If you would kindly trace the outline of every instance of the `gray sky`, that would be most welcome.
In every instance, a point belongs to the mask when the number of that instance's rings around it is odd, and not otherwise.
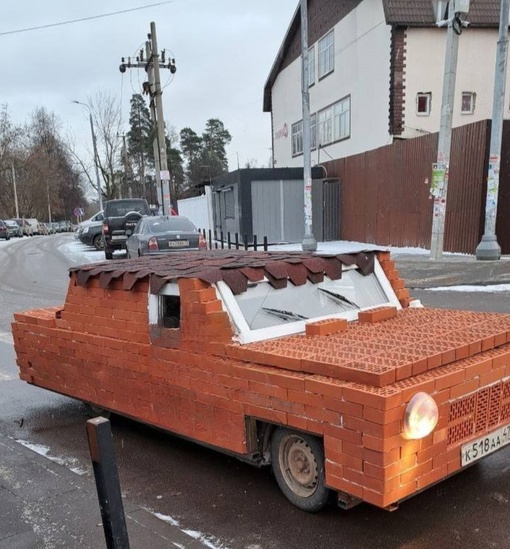
[[[90,133],[86,109],[72,103],[74,99],[85,102],[99,90],[105,90],[122,98],[124,124],[128,131],[129,99],[133,93],[139,93],[146,73],[142,70],[130,69],[122,76],[118,69],[121,56],[134,56],[144,43],[152,21],[156,22],[159,48],[171,51],[177,66],[175,78],[164,90],[165,120],[178,129],[189,126],[200,135],[208,118],[220,118],[234,137],[228,151],[229,169],[237,168],[237,152],[242,167],[249,158],[255,158],[260,165],[268,163],[271,143],[270,114],[262,112],[263,87],[298,2],[294,0],[176,0],[168,4],[129,13],[45,29],[0,36],[0,48],[2,52],[0,102],[8,104],[12,119],[22,124],[36,107],[42,106],[56,114],[62,123],[63,131],[73,135],[79,148],[90,150]],[[8,2],[4,0],[1,7],[0,33],[108,13],[151,4],[159,0],[91,0],[84,2],[65,0],[19,0]],[[165,70],[162,75],[163,85],[171,74]]]

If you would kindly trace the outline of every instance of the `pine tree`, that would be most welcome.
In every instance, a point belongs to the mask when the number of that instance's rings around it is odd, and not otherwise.
[[[130,125],[130,129],[127,135],[128,147],[128,154],[133,167],[135,181],[133,181],[133,196],[144,196],[149,199],[150,195],[146,187],[146,182],[147,168],[153,166],[153,152],[152,141],[154,133],[149,110],[142,95],[140,94],[133,94],[130,103],[131,104],[129,121]]]

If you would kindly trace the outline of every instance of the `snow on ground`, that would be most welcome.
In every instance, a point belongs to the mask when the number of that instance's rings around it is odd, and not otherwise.
[[[436,291],[470,292],[500,293],[505,292],[510,292],[510,284],[498,284],[496,285],[468,285],[450,286],[429,288],[425,288],[424,290],[438,292]]]
[[[60,465],[62,465],[68,468],[75,473],[81,476],[86,474],[87,471],[77,466],[78,460],[72,457],[61,456],[61,457],[49,455],[50,451],[51,451],[49,447],[43,445],[32,443],[22,439],[15,439],[18,443],[35,452]]]

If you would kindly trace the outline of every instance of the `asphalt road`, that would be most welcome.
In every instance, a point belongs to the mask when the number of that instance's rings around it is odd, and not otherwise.
[[[304,514],[287,502],[281,494],[269,470],[259,470],[232,458],[120,417],[113,417],[112,422],[122,489],[131,500],[179,521],[183,528],[202,532],[209,537],[210,546],[223,549],[247,549],[398,548],[402,549],[479,548],[510,547],[510,536],[506,523],[510,507],[510,449],[501,452],[401,504],[399,510],[390,513],[364,504],[345,512],[332,505],[318,515]],[[0,250],[0,334],[0,397],[0,431],[6,435],[48,448],[48,452],[78,472],[92,476],[85,433],[86,414],[81,403],[28,385],[18,380],[13,349],[6,336],[13,311],[61,303],[64,299],[68,267],[72,262],[60,253],[56,244],[70,237],[57,235],[23,240]],[[425,305],[510,312],[510,295],[470,294],[420,291],[412,291]]]

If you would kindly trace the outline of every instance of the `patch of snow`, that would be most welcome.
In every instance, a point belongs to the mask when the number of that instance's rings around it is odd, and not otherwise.
[[[202,533],[194,530],[180,528],[179,522],[172,517],[147,509],[151,513],[158,518],[171,525],[181,529],[181,531],[194,539],[198,540],[206,546],[212,549],[229,549],[226,545],[221,542]]]
[[[495,293],[499,293],[510,292],[510,284],[499,284],[497,285],[468,285],[448,286],[440,287],[424,288],[425,291],[434,291],[467,292],[476,292]]]
[[[59,250],[63,253],[75,263],[80,264],[92,263],[104,261],[104,252],[96,250],[95,249],[85,245],[76,239],[64,243],[59,246]]]
[[[79,461],[75,458],[62,456],[62,457],[53,456],[49,455],[50,448],[46,446],[29,442],[22,439],[15,439],[18,443],[27,448],[37,453],[58,464],[66,467],[78,475],[82,475],[86,474],[86,471],[77,466],[71,467],[71,465],[76,465]]]

